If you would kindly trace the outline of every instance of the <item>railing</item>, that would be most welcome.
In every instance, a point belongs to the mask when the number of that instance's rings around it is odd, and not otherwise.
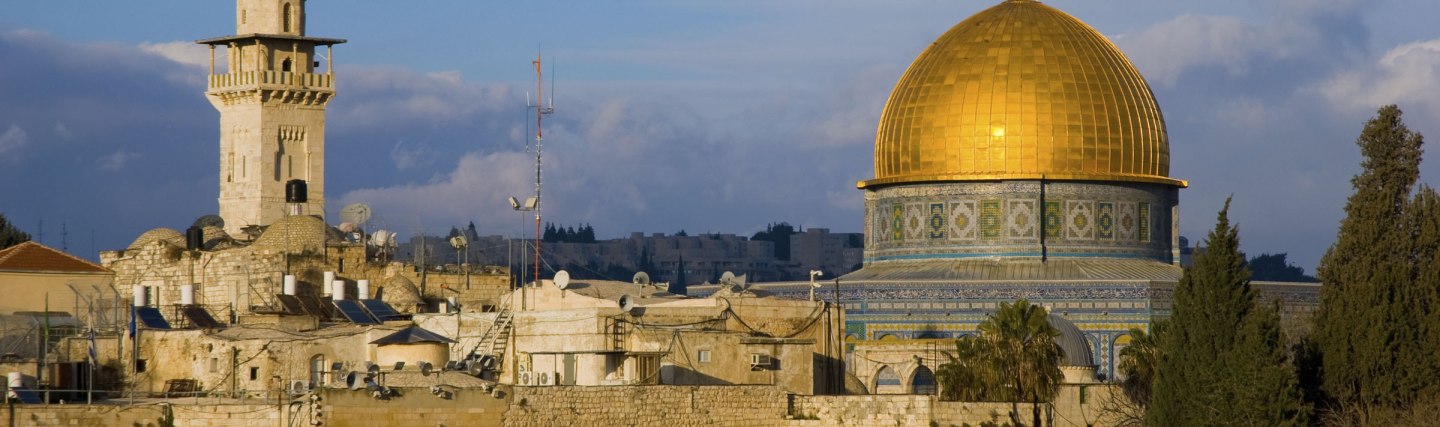
[[[214,90],[250,86],[293,86],[310,89],[334,90],[333,76],[329,74],[323,74],[273,71],[251,71],[245,72],[218,74],[209,75],[209,89]]]
[[[172,401],[183,399],[199,404],[224,404],[247,405],[262,404],[271,405],[292,399],[296,395],[288,390],[220,390],[185,392],[125,390],[41,389],[25,389],[40,399],[43,404],[63,404],[67,405],[93,403],[112,404],[125,401],[163,399]],[[20,404],[19,398],[10,396],[8,384],[0,388],[0,402],[13,401]]]

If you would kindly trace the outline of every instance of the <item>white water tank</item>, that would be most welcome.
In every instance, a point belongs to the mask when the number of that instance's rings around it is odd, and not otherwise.
[[[19,372],[8,372],[6,376],[7,378],[7,383],[9,388],[23,388],[23,374]]]
[[[335,272],[329,271],[323,272],[323,279],[321,287],[323,288],[326,286],[331,286],[335,279]]]
[[[195,305],[195,291],[196,285],[192,284],[183,284],[181,287],[181,305]]]
[[[146,298],[147,290],[145,286],[141,285],[133,285],[132,290],[133,306],[138,307],[142,307],[146,306],[147,299]]]
[[[367,279],[361,279],[357,281],[357,299],[365,300],[370,298],[370,281]]]
[[[332,282],[332,300],[340,301],[345,299],[345,282],[342,280],[335,280]]]
[[[283,286],[282,291],[284,295],[296,295],[297,285],[296,276],[292,275],[285,275],[283,278]]]

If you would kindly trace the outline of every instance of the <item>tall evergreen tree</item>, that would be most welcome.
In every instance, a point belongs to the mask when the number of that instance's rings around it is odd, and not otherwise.
[[[26,233],[20,230],[7,220],[1,212],[0,215],[0,249],[2,249],[31,240],[31,237]]]
[[[1420,204],[1434,204],[1429,195],[1409,199],[1418,177],[1424,137],[1407,129],[1398,106],[1383,106],[1366,125],[1356,141],[1363,157],[1361,173],[1352,178],[1353,193],[1347,201],[1335,244],[1328,249],[1317,271],[1322,284],[1314,338],[1321,360],[1321,388],[1330,399],[1340,402],[1398,407],[1426,393],[1435,393],[1438,372],[1433,351],[1440,344],[1421,340],[1438,326],[1428,313],[1437,301],[1424,299],[1416,279],[1419,274],[1415,259],[1423,252],[1433,252],[1418,238],[1434,235],[1420,232],[1434,220],[1411,217],[1426,210]],[[1432,293],[1436,282],[1428,282]]]
[[[1160,336],[1159,369],[1147,418],[1152,425],[1174,426],[1231,423],[1238,425],[1298,425],[1307,422],[1309,411],[1305,406],[1292,369],[1288,366],[1279,328],[1278,309],[1274,306],[1256,307],[1256,295],[1249,283],[1250,273],[1239,250],[1238,229],[1228,222],[1228,198],[1213,231],[1209,234],[1207,251],[1196,257],[1194,266],[1186,270],[1174,292],[1172,316],[1165,332]]]

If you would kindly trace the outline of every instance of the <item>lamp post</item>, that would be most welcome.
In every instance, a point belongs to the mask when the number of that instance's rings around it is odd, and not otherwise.
[[[815,289],[819,287],[820,285],[816,283],[816,278],[823,276],[823,271],[817,270],[811,270],[809,273],[810,282],[809,297],[809,301],[814,302],[815,300]]]
[[[538,198],[532,197],[525,200],[524,204],[521,204],[517,198],[512,196],[507,199],[513,210],[521,213],[522,222],[525,217],[524,212],[536,211],[538,204]],[[519,286],[522,294],[522,310],[524,310],[527,303],[523,277],[525,268],[524,263],[526,258],[522,255],[521,260],[520,282]],[[538,241],[541,237],[538,233],[538,221],[537,224],[537,233],[536,237],[537,241],[536,258],[536,274],[533,280],[538,280],[538,265],[539,261],[538,254]],[[522,238],[522,245],[525,240]]]

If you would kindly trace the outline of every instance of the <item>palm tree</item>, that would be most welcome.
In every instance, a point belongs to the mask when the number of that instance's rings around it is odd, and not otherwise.
[[[978,326],[988,344],[991,359],[998,362],[996,367],[1009,384],[1008,398],[1012,403],[1012,420],[1019,426],[1018,402],[1022,400],[1032,402],[1033,425],[1039,425],[1041,421],[1040,403],[1052,400],[1058,390],[1062,377],[1058,364],[1063,355],[1063,351],[1055,340],[1061,333],[1048,322],[1048,314],[1044,308],[1021,299],[1012,304],[1002,302],[999,310]]]
[[[995,389],[996,380],[991,360],[987,357],[987,342],[969,335],[957,339],[955,353],[942,352],[950,360],[940,365],[935,373],[941,388],[941,398],[945,400],[970,402],[988,400]]]
[[[1133,328],[1128,332],[1132,339],[1127,346],[1119,352],[1120,360],[1118,370],[1124,377],[1121,383],[1123,391],[1130,400],[1141,408],[1148,407],[1160,357],[1160,349],[1158,345],[1157,337],[1161,332],[1164,322],[1158,322],[1153,325],[1153,333],[1146,333],[1143,329]]]

